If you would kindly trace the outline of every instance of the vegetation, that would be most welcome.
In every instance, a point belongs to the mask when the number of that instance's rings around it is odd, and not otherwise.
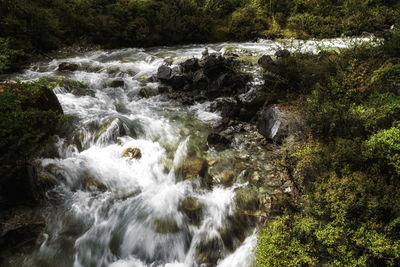
[[[45,85],[43,81],[32,83],[6,83],[0,84],[0,176],[2,182],[10,178],[15,178],[37,154],[42,146],[55,134],[60,133],[60,122],[65,120],[60,106],[57,100],[52,101],[51,95],[55,96]]]
[[[399,3],[394,0],[341,0],[337,1],[315,0],[158,0],[77,0],[72,1],[56,0],[1,0],[0,5],[0,74],[5,71],[13,71],[27,55],[41,53],[57,48],[61,45],[77,43],[84,39],[110,48],[140,46],[168,45],[182,43],[208,42],[249,39],[262,35],[273,37],[286,36],[305,37],[329,37],[338,36],[342,34],[353,35],[389,28],[399,14]]]
[[[400,258],[400,85],[399,81],[400,73],[400,32],[396,29],[380,47],[364,46],[338,52],[323,53],[316,55],[294,55],[289,59],[279,61],[273,72],[281,78],[273,80],[267,77],[267,88],[275,98],[271,101],[287,102],[296,99],[300,102],[309,133],[307,140],[299,140],[297,144],[288,147],[281,164],[289,169],[300,195],[297,209],[289,207],[283,216],[274,221],[260,234],[257,252],[257,266],[400,266]]]

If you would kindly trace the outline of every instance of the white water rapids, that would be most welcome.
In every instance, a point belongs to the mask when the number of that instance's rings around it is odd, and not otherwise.
[[[158,266],[228,266],[249,267],[254,265],[255,258],[254,253],[257,237],[254,224],[234,219],[236,215],[235,194],[237,189],[248,185],[244,181],[225,187],[217,183],[210,187],[202,186],[200,179],[181,181],[176,172],[187,158],[194,155],[224,163],[219,171],[235,168],[235,150],[240,150],[241,155],[248,153],[245,148],[233,146],[228,152],[218,153],[212,149],[199,148],[204,144],[212,125],[220,121],[220,114],[210,112],[208,102],[187,107],[162,95],[146,98],[138,97],[141,88],[148,87],[156,93],[159,83],[147,80],[167,58],[172,60],[174,66],[191,57],[200,57],[206,45],[192,45],[187,46],[146,49],[125,49],[110,51],[95,51],[71,57],[33,64],[31,68],[13,78],[27,81],[43,78],[54,80],[60,79],[83,82],[88,85],[83,94],[72,93],[59,85],[55,90],[65,113],[74,117],[74,140],[59,139],[57,143],[58,157],[41,159],[40,164],[47,174],[56,179],[59,185],[48,195],[54,202],[47,220],[46,239],[37,252],[26,260],[34,266],[115,267]],[[263,40],[252,43],[236,43],[207,45],[210,52],[222,52],[233,47],[238,53],[251,53],[253,57],[265,54],[272,55],[279,49],[290,43],[292,51],[317,52],[319,48],[341,48],[349,46],[354,40],[335,39],[322,41],[293,42],[275,42]],[[202,209],[195,221],[182,210],[182,203],[188,198],[195,199]],[[57,72],[60,62],[71,62],[79,64],[79,69],[73,72]],[[141,158],[121,157],[127,148],[138,148],[141,152]],[[116,79],[122,79],[125,85],[114,88],[109,85]],[[255,66],[251,71],[255,73],[260,69]],[[370,40],[366,38],[355,40],[357,42]]]

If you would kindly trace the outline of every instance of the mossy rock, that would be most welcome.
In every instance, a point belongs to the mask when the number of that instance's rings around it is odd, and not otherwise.
[[[122,156],[123,157],[134,159],[140,159],[142,156],[140,149],[136,148],[128,148],[123,151]]]
[[[199,198],[192,197],[188,197],[184,199],[180,205],[179,209],[185,214],[186,214],[192,223],[196,224],[196,225],[200,223],[200,220],[202,215],[203,203],[202,203],[197,199]]]
[[[170,218],[156,218],[158,219],[154,219],[151,225],[152,225],[153,230],[157,233],[162,234],[171,234],[176,233],[180,231],[180,229],[178,225],[174,219]]]
[[[197,157],[190,157],[184,161],[183,168],[183,177],[186,179],[192,179],[198,177],[205,178],[207,174],[208,170],[208,162],[204,159]]]
[[[237,189],[235,197],[236,206],[240,209],[247,212],[254,212],[258,210],[260,206],[259,194],[259,190],[254,186],[247,186],[249,187],[244,187]]]

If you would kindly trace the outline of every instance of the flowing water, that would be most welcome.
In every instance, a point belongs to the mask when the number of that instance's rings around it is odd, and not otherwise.
[[[244,178],[267,174],[272,168],[265,160],[265,151],[259,146],[254,154],[254,147],[246,145],[240,138],[235,139],[230,149],[218,152],[206,146],[206,139],[213,125],[221,119],[220,114],[210,111],[211,102],[200,103],[187,107],[162,95],[146,98],[139,97],[140,88],[147,87],[157,93],[158,83],[147,79],[157,72],[157,68],[167,59],[175,66],[184,60],[193,57],[200,57],[205,45],[178,46],[147,49],[125,49],[110,51],[96,51],[55,60],[33,64],[30,69],[9,79],[32,80],[43,78],[51,80],[64,80],[64,85],[56,86],[55,91],[65,113],[72,116],[74,127],[68,138],[58,140],[56,145],[58,157],[40,159],[41,176],[57,180],[58,186],[47,194],[52,204],[49,208],[45,238],[41,248],[26,260],[28,264],[35,266],[110,266],[114,267],[157,266],[253,266],[257,235],[254,220],[242,219],[235,203],[235,196],[238,191],[249,186],[249,181]],[[331,49],[347,47],[354,41],[337,39],[322,41],[289,41],[275,42],[263,40],[252,43],[232,43],[208,45],[209,51],[223,52],[229,49],[244,56],[257,58],[263,54],[273,55],[277,50],[288,45],[292,50],[316,53],[321,47]],[[196,156],[206,159],[210,165],[209,172],[214,179],[213,186],[206,186],[201,178],[183,180],[180,174],[185,161]],[[60,62],[73,62],[79,64],[79,70],[72,72],[57,72]],[[259,68],[255,66],[245,70],[253,73],[255,79],[249,85],[249,91],[255,90],[260,83],[258,78]],[[138,148],[141,152],[141,157],[134,158],[121,156],[127,148]],[[225,185],[218,180],[223,172],[233,172],[233,183]],[[113,81],[122,79],[125,83],[111,87]],[[86,88],[72,81],[85,83]],[[360,39],[355,42],[369,40]]]

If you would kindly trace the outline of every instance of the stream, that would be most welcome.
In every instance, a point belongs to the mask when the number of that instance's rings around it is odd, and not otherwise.
[[[120,267],[163,266],[224,266],[249,267],[255,264],[254,252],[257,241],[257,227],[261,220],[246,215],[237,205],[239,192],[247,202],[246,194],[253,194],[260,201],[283,185],[272,178],[273,165],[265,159],[268,151],[242,134],[236,135],[229,149],[218,151],[207,146],[207,137],[221,119],[221,114],[212,110],[213,102],[204,102],[186,106],[158,92],[159,83],[150,78],[166,60],[174,66],[191,57],[201,58],[205,46],[211,52],[231,51],[248,60],[256,60],[262,55],[273,55],[278,50],[284,48],[294,51],[317,53],[321,49],[345,48],[353,44],[371,40],[368,38],[313,41],[284,40],[280,41],[260,40],[256,42],[177,46],[143,49],[133,48],[107,51],[101,50],[36,63],[22,73],[11,76],[10,80],[28,81],[42,79],[53,81],[64,81],[54,89],[64,111],[73,118],[73,128],[68,138],[58,138],[56,142],[56,156],[37,160],[41,176],[56,180],[57,186],[46,194],[50,203],[46,217],[47,224],[42,245],[25,260],[29,266]],[[252,74],[253,79],[248,85],[248,91],[257,90],[261,83],[261,68],[254,64],[242,70]],[[198,170],[203,163],[208,166],[207,174],[184,179],[182,173],[191,173],[193,169]],[[57,70],[61,62],[77,63],[80,67],[76,71],[62,72]],[[150,89],[155,95],[147,98],[139,96],[143,87]]]

